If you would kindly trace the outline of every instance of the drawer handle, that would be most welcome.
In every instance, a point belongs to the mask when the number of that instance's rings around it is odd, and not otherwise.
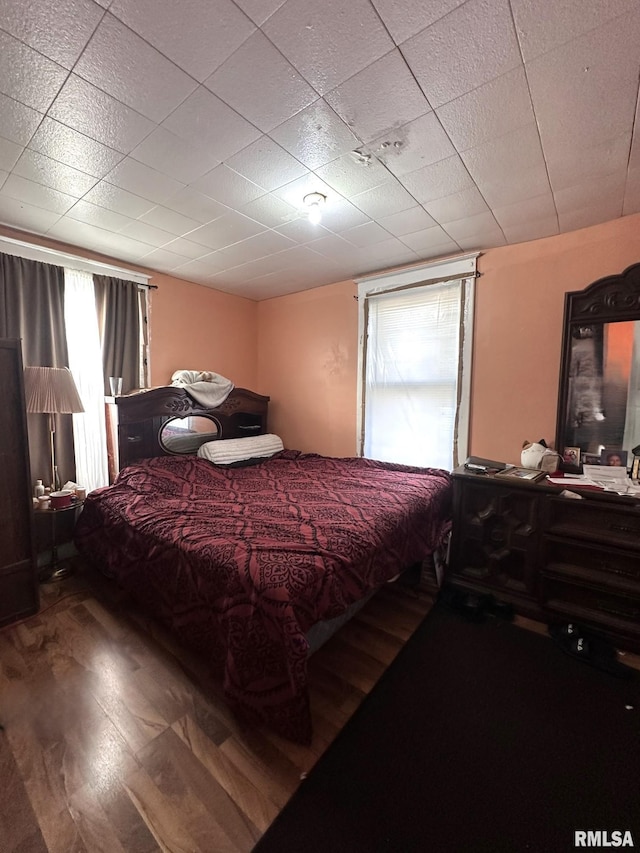
[[[130,443],[136,443],[142,441],[142,436],[127,436],[127,442]]]
[[[626,533],[631,533],[637,536],[638,532],[637,528],[623,525],[611,524],[610,527],[611,530]]]
[[[613,608],[598,600],[597,605],[599,610],[615,616],[619,616],[628,619],[636,620],[640,614],[640,611],[636,610],[626,611]]]
[[[253,431],[260,430],[262,426],[258,425],[238,425],[238,429],[240,430]]]
[[[639,575],[637,572],[621,569],[611,565],[605,562],[599,564],[599,568],[607,572],[618,575],[635,578]]]

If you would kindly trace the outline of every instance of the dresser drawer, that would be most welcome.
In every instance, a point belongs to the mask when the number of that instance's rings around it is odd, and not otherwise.
[[[542,572],[551,572],[555,575],[569,574],[573,577],[580,577],[589,582],[629,591],[640,590],[640,554],[630,551],[609,548],[598,544],[572,541],[547,536],[543,538],[542,565]]]
[[[600,542],[613,546],[624,547],[640,551],[640,510],[631,506],[622,506],[618,504],[609,504],[588,500],[573,500],[554,498],[549,498],[545,501],[546,533],[595,542]]]
[[[640,638],[640,588],[633,594],[626,595],[620,592],[595,586],[587,585],[582,580],[549,574],[545,571],[541,579],[542,604],[547,612],[554,613],[567,620],[602,626],[608,630],[613,629],[624,635]]]

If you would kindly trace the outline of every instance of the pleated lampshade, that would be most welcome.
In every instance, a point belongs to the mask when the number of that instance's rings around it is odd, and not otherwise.
[[[26,408],[28,412],[61,414],[85,412],[80,398],[72,375],[68,368],[38,367],[26,367],[24,371]]]

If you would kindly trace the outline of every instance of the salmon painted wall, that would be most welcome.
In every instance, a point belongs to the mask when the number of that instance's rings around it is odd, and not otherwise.
[[[213,371],[232,380],[236,386],[257,390],[257,314],[255,302],[178,279],[156,273],[152,281],[159,287],[151,293],[151,385],[169,384],[172,373],[180,369]]]
[[[550,443],[554,441],[565,291],[582,289],[600,277],[618,272],[640,260],[640,214],[563,235],[487,251],[477,261],[481,277],[477,280],[472,387],[470,453],[519,463],[522,442],[544,438]],[[272,395],[270,430],[281,435],[286,446],[333,455],[353,455],[356,445],[358,319],[354,282],[346,282],[258,303],[258,384],[262,392]]]
[[[358,311],[355,282],[350,281],[331,285],[258,303],[258,385],[261,392],[270,395],[269,430],[281,436],[286,447],[333,456],[353,456],[356,450],[356,386],[358,351]]]
[[[555,437],[564,301],[565,292],[582,289],[600,277],[621,272],[629,265],[640,262],[640,215],[634,215],[567,234],[522,244],[487,251],[479,260],[480,277],[477,281],[472,385],[471,452],[476,455],[519,463],[522,442],[544,438],[551,444]]]
[[[256,390],[257,374],[257,311],[255,302],[215,290],[82,249],[0,225],[0,235],[139,272],[150,275],[150,283],[159,287],[151,292],[150,384],[155,385],[167,384],[173,372],[178,369],[211,370],[231,379],[236,385]]]

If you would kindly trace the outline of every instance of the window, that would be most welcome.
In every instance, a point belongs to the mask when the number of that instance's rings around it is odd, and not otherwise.
[[[391,462],[450,470],[467,456],[473,290],[476,268],[475,255],[451,261],[417,267],[398,273],[359,280],[361,358],[360,383],[360,453],[365,456]]]

